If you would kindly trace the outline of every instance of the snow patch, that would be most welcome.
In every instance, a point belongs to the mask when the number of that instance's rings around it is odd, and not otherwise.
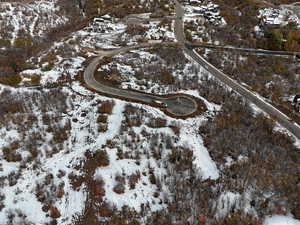
[[[278,215],[274,215],[266,218],[263,224],[264,225],[300,225],[300,220],[293,219],[293,218],[289,216]]]

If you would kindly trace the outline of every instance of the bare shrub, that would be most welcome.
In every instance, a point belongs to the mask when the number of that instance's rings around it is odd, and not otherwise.
[[[79,190],[81,186],[85,181],[84,177],[82,176],[75,175],[74,173],[70,173],[68,176],[70,184],[71,184],[73,189],[75,190]]]
[[[106,151],[102,150],[98,150],[94,155],[93,159],[97,162],[98,166],[103,167],[108,166],[109,164],[109,159]]]
[[[17,86],[21,81],[22,80],[19,74],[10,74],[12,75],[1,76],[0,79],[0,83],[7,85],[13,86]]]
[[[260,225],[262,224],[262,220],[250,215],[243,213],[245,212],[239,211],[235,213],[230,213],[228,214],[223,218],[213,222],[212,225],[237,225],[241,224],[246,225]]]
[[[140,177],[140,172],[138,172],[131,174],[128,178],[129,188],[131,189],[135,189],[136,184],[137,184],[140,179],[141,175]]]
[[[95,196],[102,199],[105,194],[105,189],[104,187],[105,183],[103,179],[98,179],[94,181],[95,189]]]
[[[16,149],[10,148],[4,148],[2,149],[3,155],[3,157],[6,161],[11,162],[20,162],[22,159],[21,154],[17,152],[16,153]]]
[[[107,123],[107,119],[108,119],[107,115],[99,115],[97,119],[97,122],[100,123]]]
[[[4,194],[0,193],[0,213],[5,206],[4,204],[5,196]]]
[[[114,103],[115,102],[110,101],[106,101],[100,104],[102,105],[98,107],[98,113],[109,114],[111,114],[113,109]]]
[[[156,54],[161,58],[168,64],[166,65],[176,65],[177,68],[187,63],[187,60],[182,52],[183,51],[177,48],[167,47],[169,48],[163,47],[156,49]]]
[[[133,35],[131,36],[138,35],[144,35],[149,28],[141,25],[132,24],[128,24],[130,25],[127,25],[126,30],[125,29],[126,34]]]
[[[99,213],[101,217],[112,217],[114,213],[113,209],[114,210],[108,203],[103,203],[100,207],[99,209]]]
[[[124,177],[120,175],[116,175],[115,179],[116,183],[113,189],[114,192],[118,194],[123,194],[125,191],[125,179]]]
[[[101,132],[106,132],[108,130],[108,126],[109,125],[105,124],[102,123],[98,125],[98,131]]]
[[[174,164],[175,167],[177,171],[184,171],[192,167],[191,163],[193,160],[193,153],[191,150],[183,148],[175,147],[177,148],[173,148],[171,153],[168,155],[168,159],[170,163]]]
[[[224,103],[222,110],[216,117],[212,123],[207,123],[204,129],[199,130],[205,137],[205,143],[212,157],[221,168],[225,163],[229,156],[235,163],[227,167],[223,167],[223,182],[221,182],[219,187],[221,191],[228,190],[235,192],[242,193],[250,186],[255,187],[259,190],[253,193],[253,197],[254,207],[261,217],[272,211],[272,207],[277,201],[285,199],[285,207],[291,208],[294,202],[299,202],[299,197],[297,197],[295,186],[297,186],[297,170],[294,166],[298,163],[299,153],[293,145],[293,141],[287,135],[274,130],[275,123],[261,115],[253,116],[252,111],[246,103],[237,98],[232,98],[231,100]],[[267,199],[268,204],[263,204],[266,200],[263,193],[270,192],[274,193],[271,199]]]
[[[90,175],[93,174],[97,167],[104,167],[109,165],[109,159],[106,151],[104,150],[98,150],[94,152],[86,151],[85,156],[86,158],[83,169]]]
[[[148,120],[147,126],[151,127],[152,128],[161,128],[166,127],[166,120],[162,118],[150,118],[149,122]]]
[[[143,116],[146,111],[142,109],[139,109],[135,107],[130,104],[127,104],[124,111],[125,119],[126,120],[122,121],[121,130],[128,130],[129,127],[141,126],[143,120]]]

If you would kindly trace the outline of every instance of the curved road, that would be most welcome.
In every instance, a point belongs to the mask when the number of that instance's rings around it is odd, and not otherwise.
[[[146,48],[155,46],[155,44],[146,44],[148,43],[130,47],[126,47],[114,50],[106,51],[97,51],[100,55],[92,60],[90,64],[87,67],[84,72],[83,78],[86,84],[90,89],[106,94],[111,95],[115,97],[128,99],[128,100],[141,102],[152,105],[157,106],[161,108],[168,113],[175,116],[181,117],[185,117],[194,114],[198,110],[199,106],[193,97],[184,94],[180,94],[171,96],[160,96],[136,91],[132,90],[122,89],[116,88],[102,84],[95,79],[94,75],[96,71],[98,66],[103,58],[104,57],[111,57],[115,55],[120,53],[124,53],[138,48]]]
[[[140,48],[154,47],[154,44],[142,44],[137,46],[127,47],[109,51],[98,51],[100,55],[92,60],[92,61],[87,67],[84,72],[84,80],[88,87],[93,90],[106,94],[135,101],[141,102],[152,105],[158,106],[167,112],[176,116],[187,116],[193,114],[199,106],[193,98],[187,95],[171,96],[172,97],[154,95],[146,93],[130,90],[116,88],[104,85],[98,82],[94,77],[95,71],[104,56],[111,57],[117,54]],[[203,67],[214,76],[234,90],[236,92],[254,104],[269,115],[280,124],[300,139],[300,128],[298,124],[294,123],[291,119],[274,107],[242,86],[212,65],[189,47],[189,43],[185,40],[183,23],[182,19],[184,15],[184,11],[180,3],[176,0],[175,1],[175,6],[176,15],[175,22],[175,36],[178,42],[187,55],[189,55],[192,59]],[[266,52],[266,50],[256,50],[257,54],[260,51]],[[274,53],[278,55],[278,51]]]
[[[261,98],[257,96],[247,89],[239,84],[235,81],[219,70],[190,48],[187,48],[184,33],[184,28],[182,19],[184,15],[184,10],[180,3],[176,0],[174,0],[175,4],[176,17],[175,22],[175,36],[177,40],[182,47],[186,54],[190,56],[195,62],[199,64],[203,67],[212,75],[220,80],[246,99],[254,104],[259,108],[268,114],[272,118],[292,133],[300,140],[300,126],[280,111],[265,101]]]

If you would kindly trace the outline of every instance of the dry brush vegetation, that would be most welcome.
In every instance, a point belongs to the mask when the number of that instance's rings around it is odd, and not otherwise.
[[[154,118],[146,110],[127,104],[125,108],[119,136],[112,140],[108,140],[95,151],[86,150],[83,158],[74,165],[74,173],[68,174],[68,178],[73,190],[80,190],[83,186],[87,194],[84,211],[73,218],[73,225],[92,225],[96,224],[111,225],[139,225],[141,220],[150,225],[201,225],[206,224],[217,225],[261,225],[263,216],[278,212],[282,205],[287,212],[294,212],[299,202],[299,154],[292,141],[287,135],[274,130],[275,123],[260,114],[254,115],[248,103],[222,87],[219,83],[205,75],[199,77],[199,68],[194,65],[190,69],[189,76],[179,79],[171,74],[174,69],[182,70],[187,62],[181,51],[175,48],[163,49],[155,49],[157,63],[151,65],[144,62],[136,73],[136,78],[141,82],[145,80],[163,85],[173,91],[182,90],[195,90],[206,99],[222,106],[220,112],[214,112],[199,129],[199,134],[203,137],[205,145],[221,173],[221,177],[216,180],[204,180],[199,176],[199,172],[192,163],[194,158],[191,149],[177,145],[180,135],[180,123],[170,123],[163,117]],[[0,111],[10,119],[0,118],[1,127],[9,126],[11,121],[20,128],[21,136],[25,138],[24,151],[28,152],[29,157],[23,158],[19,151],[21,143],[13,142],[3,149],[3,158],[8,162],[20,162],[24,171],[28,165],[39,169],[41,153],[38,148],[45,141],[39,132],[26,134],[27,130],[40,122],[46,126],[45,132],[52,134],[51,144],[53,148],[46,153],[46,157],[50,157],[64,149],[63,144],[70,136],[71,122],[77,123],[78,119],[69,120],[63,125],[57,125],[67,110],[67,96],[58,89],[49,89],[38,94],[34,92],[18,97],[8,91],[1,92]],[[126,206],[119,210],[104,200],[105,192],[105,182],[101,177],[95,178],[96,168],[105,168],[111,164],[107,152],[117,148],[117,160],[126,159],[134,160],[137,165],[141,164],[142,156],[155,159],[157,166],[165,169],[168,173],[163,177],[156,176],[155,169],[150,166],[143,172],[138,172],[127,175],[120,173],[115,174],[113,192],[122,195],[127,187],[131,190],[135,189],[143,176],[149,176],[149,183],[155,186],[154,198],[159,199],[163,194],[162,185],[167,186],[171,198],[166,197],[159,200],[167,207],[160,211],[152,212],[149,205],[144,205],[139,213]],[[273,59],[262,57],[248,56],[239,69],[232,71],[235,67],[229,64],[225,71],[235,78],[251,84],[253,88],[267,98],[264,86],[269,78],[264,72],[280,74],[288,79],[290,93],[298,88],[294,78],[285,69],[286,61],[279,59],[277,65],[272,65]],[[56,219],[61,216],[54,203],[65,195],[63,182],[56,186],[53,181],[56,177],[61,178],[67,176],[64,170],[56,174],[47,174],[41,182],[36,184],[36,196],[43,208],[53,220],[50,225],[57,224]],[[25,57],[19,57],[15,48],[0,63],[4,75],[0,77],[0,82],[15,86],[21,81],[18,72],[31,66],[26,64],[25,58],[33,53],[34,44],[25,44],[20,40],[19,45],[24,47]],[[129,6],[120,1],[103,1],[103,6],[115,4],[120,11],[113,12],[120,18],[130,12],[137,13],[150,11],[168,2],[154,1],[146,8],[133,7],[140,2],[135,1]],[[109,118],[115,106],[113,101],[98,102],[96,115],[97,131],[100,136],[107,131]],[[241,199],[233,204],[223,217],[217,218],[220,195],[225,192],[231,192],[241,195]],[[49,32],[48,36],[50,40],[65,36],[74,29],[73,23]],[[20,171],[0,178],[0,186],[7,182],[12,186],[16,185],[20,175]],[[172,130],[173,136],[160,132],[152,133],[143,128],[139,134],[133,130],[144,126],[153,130],[162,128]],[[87,1],[85,11],[96,16],[98,1]],[[258,218],[243,211],[244,207],[248,202],[257,213]],[[144,27],[129,27],[128,31],[134,35],[145,32]],[[252,6],[248,1],[239,3],[244,11],[252,12]],[[149,151],[139,147],[143,140],[147,140],[152,147]],[[36,104],[43,116],[39,119],[33,112]],[[53,60],[56,56],[50,53],[40,63]],[[119,60],[127,65],[133,65],[129,58]],[[0,212],[3,207],[4,196],[0,195]],[[251,41],[244,43],[237,41],[238,45],[251,45]],[[211,58],[217,66],[219,64],[214,54]],[[10,217],[18,216],[18,212],[12,212]],[[230,12],[224,12],[224,16],[231,16]],[[251,199],[247,200],[245,196],[250,193]],[[59,114],[47,114],[51,110]],[[171,151],[165,156],[166,148]],[[278,92],[282,91],[278,82]],[[230,158],[231,164],[225,165]],[[266,65],[263,69],[259,64]],[[67,4],[64,0],[60,4]],[[82,116],[87,116],[85,111]],[[235,1],[230,4],[236,5]],[[244,74],[239,76],[233,74]]]

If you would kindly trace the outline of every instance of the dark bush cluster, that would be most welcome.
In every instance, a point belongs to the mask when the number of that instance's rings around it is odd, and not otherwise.
[[[292,209],[295,202],[299,202],[297,186],[299,181],[297,177],[299,160],[299,153],[293,144],[293,140],[287,135],[274,130],[275,124],[269,119],[260,114],[254,117],[249,106],[238,98],[232,98],[224,103],[222,110],[216,117],[212,123],[207,123],[200,128],[200,132],[205,138],[205,142],[211,155],[222,170],[223,176],[221,185],[223,190],[230,190],[235,192],[244,193],[250,187],[255,187],[258,191],[253,194],[253,206],[261,217],[273,210],[272,207],[277,204],[276,202],[281,200],[285,202],[286,207]],[[235,163],[228,167],[223,166],[227,160],[229,156]],[[270,198],[265,198],[263,193],[270,193],[271,191],[274,195]],[[268,204],[264,204],[267,199]]]

